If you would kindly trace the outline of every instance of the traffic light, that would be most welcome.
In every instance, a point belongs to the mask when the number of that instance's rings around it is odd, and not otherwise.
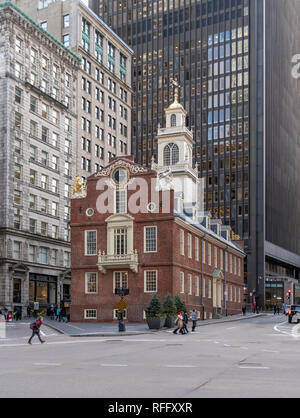
[[[291,296],[291,290],[289,289],[287,293],[287,297],[289,302],[290,302]]]

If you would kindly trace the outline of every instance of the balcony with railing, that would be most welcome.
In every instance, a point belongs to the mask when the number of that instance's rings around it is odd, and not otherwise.
[[[97,265],[101,273],[106,274],[107,269],[126,268],[131,270],[136,273],[138,272],[138,254],[136,249],[130,253],[126,254],[107,254],[103,251],[104,252],[99,251],[98,257],[98,261]]]

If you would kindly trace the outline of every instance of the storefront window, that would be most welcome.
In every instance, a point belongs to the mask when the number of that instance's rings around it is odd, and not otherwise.
[[[30,274],[29,281],[29,298],[30,302],[38,302],[43,305],[56,304],[57,300],[56,296],[57,290],[57,277],[44,275]]]
[[[47,303],[48,301],[48,283],[46,282],[37,282],[36,298],[36,302],[37,301],[41,303]]]

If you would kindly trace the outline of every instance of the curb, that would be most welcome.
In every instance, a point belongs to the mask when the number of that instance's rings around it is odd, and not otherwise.
[[[127,332],[101,332],[97,333],[97,332],[77,334],[69,334],[56,327],[50,323],[44,321],[44,325],[49,327],[53,329],[61,334],[71,337],[101,337],[126,336],[149,335],[155,334],[161,332],[166,332],[171,329],[165,328],[154,331],[148,332],[147,331],[143,332],[138,331],[136,332],[129,331]],[[212,325],[223,323],[229,323],[243,320],[247,320],[259,317],[265,316],[268,314],[263,313],[257,314],[252,316],[226,319],[224,320],[220,319],[213,322],[197,321],[197,327]]]

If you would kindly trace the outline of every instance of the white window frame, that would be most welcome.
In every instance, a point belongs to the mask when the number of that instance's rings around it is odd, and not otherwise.
[[[157,293],[158,291],[158,271],[156,270],[145,270],[144,273],[144,293]],[[155,276],[156,284],[156,289],[154,290],[147,290],[147,273],[155,273],[156,277]]]
[[[203,276],[202,281],[202,293],[203,297],[206,297],[206,290],[205,283],[206,285],[205,280],[205,279]]]
[[[98,316],[98,312],[97,309],[84,309],[84,319],[87,320],[97,320]],[[95,316],[93,317],[89,317],[87,313],[89,312],[95,312]]]
[[[93,256],[97,255],[97,245],[98,239],[97,234],[97,230],[86,230],[85,233],[85,256]],[[96,249],[95,253],[91,254],[88,254],[87,247],[87,237],[89,232],[95,232],[96,234]]]
[[[127,288],[128,286],[128,272],[126,271],[114,271],[113,274],[113,292],[115,295],[116,283],[116,274],[118,274],[118,273],[122,275],[122,277],[124,273],[125,274],[127,275],[126,282],[127,280]],[[123,280],[125,280],[125,278],[121,277],[120,280],[122,286],[120,287],[124,288],[123,284]]]
[[[195,296],[199,296],[199,277],[197,276],[195,276]]]
[[[183,255],[184,257],[184,230],[182,229],[180,229],[180,255]]]
[[[218,254],[218,249],[215,245],[214,250],[214,264],[215,268],[218,268],[218,259],[217,252]]]
[[[183,294],[185,293],[184,284],[185,284],[184,281],[185,283],[184,276],[184,272],[180,272],[180,293]]]
[[[117,320],[118,318],[117,314],[118,314],[119,309],[113,309],[113,320]],[[127,319],[127,309],[124,309],[123,312],[123,319]]]
[[[211,252],[211,245],[212,244],[208,243],[208,265],[210,266],[212,265]]]
[[[212,291],[211,287],[212,283],[211,279],[208,279],[208,298],[211,299],[212,297],[212,293],[211,289]]]
[[[121,189],[117,188],[115,189],[114,198],[114,213],[117,214],[126,214],[127,212],[127,189]],[[124,211],[122,210],[120,210],[120,202],[119,205],[119,209],[117,212],[117,192],[124,192],[125,196],[123,202],[125,203],[124,207]],[[123,206],[122,207],[123,209]]]
[[[147,253],[157,253],[157,227],[155,224],[154,226],[150,225],[151,226],[147,225],[149,226],[144,226],[144,252]],[[155,231],[155,250],[147,250],[147,229],[154,229]]]
[[[85,294],[98,294],[98,273],[96,272],[85,272]],[[91,275],[95,275],[96,281],[96,290],[95,292],[91,291],[88,291],[88,287],[90,276]]]
[[[195,237],[195,260],[198,261],[199,261],[199,238],[197,237]]]
[[[203,264],[206,264],[206,241],[203,240],[202,243],[202,258]]]
[[[188,233],[188,239],[187,243],[188,249],[188,258],[192,258],[192,234]]]
[[[190,274],[188,274],[188,295],[192,295],[192,275]]]

